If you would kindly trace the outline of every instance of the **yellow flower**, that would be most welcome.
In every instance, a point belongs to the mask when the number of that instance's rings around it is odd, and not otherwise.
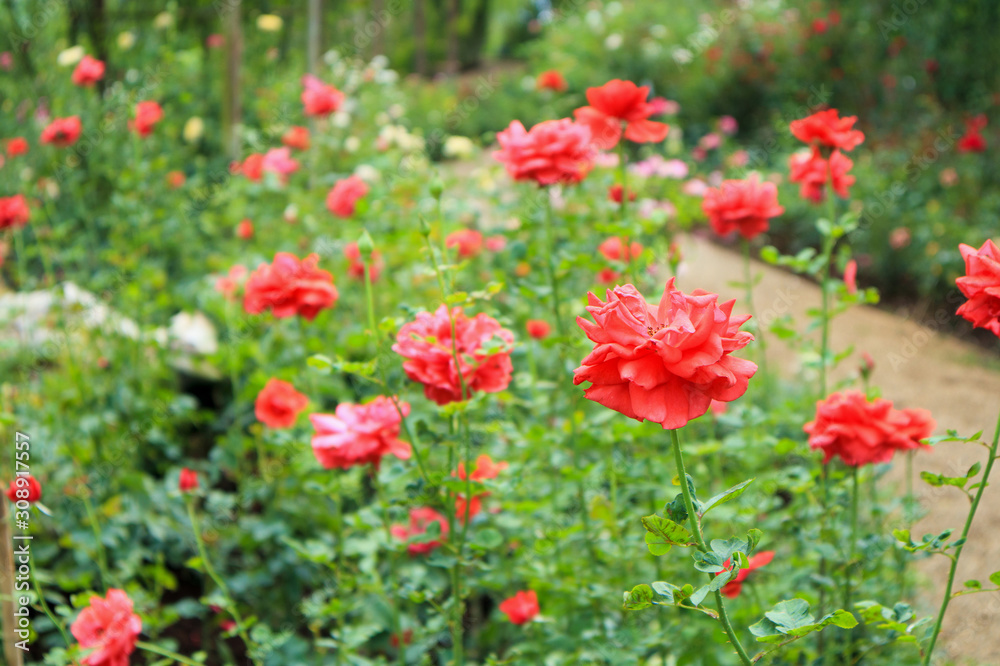
[[[85,53],[84,48],[78,45],[67,49],[59,53],[57,57],[57,62],[59,65],[64,67],[74,65],[82,59]]]
[[[155,28],[159,30],[165,30],[171,27],[174,22],[174,18],[172,14],[165,11],[156,16],[153,23]]]
[[[195,116],[188,119],[183,129],[183,138],[189,143],[195,143],[201,138],[204,132],[204,121],[199,117]]]
[[[257,28],[266,32],[277,32],[281,30],[283,26],[283,21],[280,16],[272,14],[262,14],[257,19]]]
[[[134,46],[136,39],[135,34],[129,31],[124,31],[117,36],[117,45],[123,50],[129,50]]]

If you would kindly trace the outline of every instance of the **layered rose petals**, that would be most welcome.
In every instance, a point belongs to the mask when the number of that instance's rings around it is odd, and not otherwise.
[[[429,507],[412,508],[409,517],[409,525],[393,525],[390,531],[393,537],[399,540],[406,541],[414,537],[426,534],[431,523],[438,523],[440,539],[432,539],[408,544],[407,549],[410,556],[430,553],[443,544],[449,533],[449,527],[448,520],[440,513]]]
[[[669,132],[669,125],[647,119],[658,112],[658,108],[646,101],[649,95],[649,86],[638,87],[634,82],[615,79],[600,87],[588,88],[587,99],[590,105],[576,109],[574,115],[578,122],[586,125],[590,128],[594,144],[601,149],[610,149],[617,145],[622,135],[622,125],[625,124],[624,138],[639,143],[656,143],[664,140]]]
[[[726,235],[733,231],[737,231],[745,238],[750,239],[763,232],[767,231],[770,218],[780,215],[785,211],[778,203],[776,184],[769,182],[760,182],[758,176],[754,175],[745,180],[724,180],[719,188],[711,188],[706,192],[702,202],[702,210],[708,217],[713,230],[720,235]]]
[[[297,391],[291,383],[271,377],[255,399],[255,415],[257,419],[269,427],[274,429],[289,428],[293,426],[299,414],[305,409],[309,402],[308,397]]]
[[[704,414],[714,400],[729,402],[743,395],[757,367],[754,363],[730,355],[753,340],[752,334],[738,329],[750,316],[732,317],[733,300],[718,306],[717,295],[698,290],[689,295],[677,290],[671,277],[657,306],[651,305],[629,284],[607,291],[607,303],[590,293],[588,309],[595,322],[578,317],[578,324],[596,346],[574,372],[574,383],[592,382],[585,392],[587,398],[639,421],[648,420],[661,424],[665,429],[675,429]]]
[[[379,396],[365,404],[340,403],[333,414],[311,414],[309,418],[316,431],[311,442],[316,459],[327,469],[346,469],[355,465],[372,464],[378,467],[383,456],[390,454],[404,460],[410,458],[412,451],[410,444],[399,440],[401,418],[409,413],[409,403],[399,402],[397,407],[395,398]]]
[[[965,244],[960,244],[959,248],[966,265],[966,275],[956,279],[956,284],[968,301],[960,306],[956,313],[977,327],[988,329],[995,335],[1000,336],[1000,249],[991,240],[987,240],[978,250]]]
[[[23,227],[30,220],[30,210],[27,199],[23,195],[19,194],[9,197],[0,197],[0,230],[11,228]]]
[[[592,166],[593,152],[590,146],[591,134],[587,127],[568,119],[543,121],[527,131],[519,121],[513,121],[508,128],[496,136],[501,149],[493,153],[494,158],[505,165],[508,174],[517,181],[533,181],[542,186],[558,183],[569,184],[580,182],[589,172]]]
[[[838,109],[827,109],[790,123],[790,130],[795,137],[807,144],[823,146],[844,151],[852,150],[864,141],[864,134],[853,127],[857,120],[856,116],[839,117]]]
[[[50,144],[57,147],[67,147],[73,145],[78,139],[82,131],[82,125],[79,116],[72,116],[64,118],[56,118],[44,129],[40,137],[41,144]]]
[[[304,89],[301,96],[305,114],[309,116],[324,117],[338,110],[345,99],[345,95],[334,86],[325,84],[315,76],[306,74],[302,79]]]
[[[314,253],[301,260],[291,253],[278,252],[272,264],[261,264],[251,275],[244,287],[244,310],[254,315],[269,309],[275,317],[282,318],[300,315],[311,322],[321,310],[334,306],[339,296],[330,273],[317,267],[319,256]]]
[[[510,384],[512,369],[510,357],[514,336],[494,319],[481,313],[469,319],[458,306],[451,310],[455,331],[454,346],[461,364],[460,370],[456,367],[453,349],[452,324],[447,307],[442,305],[433,313],[418,313],[416,320],[403,326],[392,349],[406,359],[402,367],[409,378],[422,384],[427,398],[441,405],[462,400],[462,382],[465,388],[467,399],[477,392],[496,392],[504,390]]]
[[[855,183],[855,176],[847,174],[853,166],[853,161],[839,151],[833,151],[828,159],[823,158],[818,147],[813,147],[809,154],[793,154],[789,160],[790,178],[791,182],[800,184],[800,193],[803,198],[816,202],[823,201],[825,194],[825,187],[829,180],[838,197],[846,198],[849,193],[848,188]]]
[[[111,588],[105,598],[94,596],[90,597],[90,606],[82,610],[69,629],[82,648],[93,650],[80,661],[85,666],[128,666],[130,658],[142,629],[141,618],[133,612],[133,602],[123,590]]]

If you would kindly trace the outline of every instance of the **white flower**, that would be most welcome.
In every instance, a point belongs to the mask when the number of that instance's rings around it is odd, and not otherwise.
[[[660,24],[656,24],[650,27],[650,35],[655,38],[660,39],[665,39],[668,35],[668,29],[664,25]]]
[[[259,30],[266,32],[277,32],[281,30],[283,26],[283,21],[280,16],[272,14],[263,14],[258,17],[256,23]]]
[[[204,122],[200,117],[195,116],[188,119],[184,126],[182,134],[184,139],[189,143],[195,143],[203,136],[204,130]]]
[[[449,136],[446,140],[443,147],[443,154],[447,157],[459,159],[469,159],[475,151],[475,145],[469,138],[462,136]]]
[[[374,121],[377,126],[381,126],[389,124],[391,120],[389,114],[383,111],[379,111],[374,117]]]
[[[693,59],[693,54],[687,49],[679,47],[673,50],[672,56],[675,61],[680,64],[685,64],[690,63]]]
[[[596,30],[603,26],[604,22],[604,18],[599,11],[593,9],[588,11],[585,17],[586,22],[592,29]]]
[[[621,34],[617,33],[613,33],[606,38],[604,44],[606,49],[612,51],[616,50],[621,47],[623,42],[623,38]]]
[[[190,313],[186,312],[179,312],[171,318],[169,333],[171,339],[175,341],[177,347],[184,351],[203,354],[214,354],[218,349],[218,342],[215,328],[209,319],[201,312]]]
[[[372,67],[379,70],[384,69],[388,66],[389,62],[388,58],[382,54],[378,54],[372,58],[371,63],[370,63]]]
[[[383,85],[391,85],[395,83],[399,80],[399,74],[394,70],[389,69],[379,70],[375,77],[376,83]]]
[[[85,54],[84,48],[78,45],[67,49],[59,53],[57,57],[57,63],[61,66],[67,67],[75,64],[81,60]]]
[[[361,164],[356,167],[354,174],[361,178],[363,180],[368,183],[375,183],[379,181],[381,177],[378,169],[368,164]]]
[[[332,116],[332,124],[336,127],[341,129],[346,128],[350,125],[351,119],[350,114],[342,110],[335,112]]]
[[[405,112],[405,108],[401,104],[397,103],[390,106],[387,110],[391,118],[400,118]]]
[[[605,8],[605,13],[609,16],[616,16],[620,14],[622,10],[622,6],[620,2],[615,1],[608,4]]]
[[[361,144],[360,139],[356,136],[351,136],[346,139],[344,143],[344,147],[347,152],[352,153],[357,152],[360,148]]]

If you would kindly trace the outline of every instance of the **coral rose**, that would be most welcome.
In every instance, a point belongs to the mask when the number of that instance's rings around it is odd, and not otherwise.
[[[968,301],[960,306],[956,313],[977,327],[985,328],[1000,337],[1000,250],[991,240],[987,240],[978,250],[965,244],[960,244],[959,248],[966,265],[966,275],[956,279],[956,284]]]
[[[615,236],[608,238],[598,246],[598,250],[607,260],[627,262],[640,256],[643,250],[643,246],[637,242],[628,243],[628,250],[626,250],[626,241],[620,237]]]
[[[515,594],[516,595],[503,601],[499,606],[499,610],[504,613],[513,624],[520,625],[528,622],[538,615],[540,611],[536,592],[532,590],[520,591]]]
[[[343,218],[349,218],[354,215],[356,202],[368,193],[368,186],[358,175],[353,175],[345,179],[338,181],[328,194],[326,201],[326,206],[331,213]]]
[[[784,213],[784,208],[778,204],[777,187],[773,182],[762,182],[754,175],[745,180],[724,180],[719,188],[708,188],[702,202],[702,210],[707,216],[714,231],[720,235],[726,235],[733,231],[738,231],[745,239],[750,239],[767,230],[769,225],[768,220]]]
[[[300,393],[288,382],[271,377],[257,396],[255,403],[255,415],[258,420],[269,427],[277,429],[293,427],[298,416],[308,405],[308,397]]]
[[[479,482],[496,478],[500,473],[508,468],[508,462],[494,462],[488,454],[481,454],[476,460],[474,469],[468,478],[472,481]],[[481,511],[482,499],[488,496],[488,492],[473,494],[471,501],[467,503],[465,494],[457,494],[455,498],[455,506],[456,518],[463,522],[476,516]],[[464,463],[460,462],[454,475],[464,481],[467,477]]]
[[[568,88],[568,84],[560,72],[553,70],[548,70],[538,75],[536,79],[536,88],[539,90],[551,90],[557,92],[565,92]]]
[[[105,63],[90,56],[84,56],[75,68],[71,78],[72,82],[78,86],[91,86],[103,78],[105,71]]]
[[[838,109],[827,109],[790,123],[791,133],[797,138],[805,143],[813,145],[817,144],[827,147],[844,151],[852,150],[864,141],[864,134],[860,131],[852,128],[857,120],[857,116],[839,117]]]
[[[401,417],[409,414],[410,406],[405,402],[399,402],[397,410],[395,398],[380,396],[365,404],[340,403],[333,414],[311,414],[309,418],[316,432],[311,441],[314,454],[322,466],[327,469],[346,469],[355,465],[372,464],[378,467],[384,455],[391,454],[403,460],[410,458],[412,452],[410,444],[399,440]]]
[[[240,221],[237,226],[236,230],[236,234],[240,239],[248,240],[254,236],[254,226],[252,221],[248,218]]]
[[[185,467],[180,472],[179,476],[178,487],[181,492],[191,492],[199,487],[199,481],[197,472],[189,468]]]
[[[496,136],[501,149],[494,152],[493,157],[504,165],[509,175],[517,181],[535,181],[540,187],[558,183],[571,184],[580,182],[592,168],[593,152],[590,146],[591,135],[587,127],[568,119],[542,121],[527,132],[520,121],[514,121]]]
[[[82,125],[79,116],[73,116],[65,118],[55,118],[43,131],[40,138],[41,143],[46,144],[51,144],[57,147],[67,147],[73,145],[78,139],[82,131]]]
[[[151,134],[155,125],[163,119],[163,111],[159,104],[154,101],[144,101],[138,103],[136,107],[136,115],[134,120],[130,124],[140,137],[146,137]]]
[[[475,230],[469,229],[462,229],[451,233],[446,237],[445,242],[446,247],[451,248],[457,248],[459,258],[471,258],[476,256],[482,251],[483,245],[483,237],[481,233]]]
[[[8,157],[13,157],[27,153],[29,146],[27,140],[22,137],[16,137],[6,141],[6,152]]]
[[[263,263],[252,273],[245,286],[244,308],[247,313],[256,314],[270,309],[275,317],[282,318],[300,315],[311,322],[321,310],[334,306],[339,296],[330,273],[317,267],[318,255],[314,253],[301,260],[291,253],[278,252],[272,264]]]
[[[837,195],[846,198],[849,193],[848,188],[855,183],[855,177],[847,173],[853,166],[853,161],[837,150],[831,153],[829,160],[823,158],[818,147],[813,147],[810,153],[792,155],[789,161],[790,174],[789,181],[800,184],[800,194],[803,198],[816,202],[822,201],[825,195],[825,186],[828,180],[832,181],[832,186]]]
[[[608,291],[606,303],[591,293],[587,309],[595,321],[591,322],[580,317],[577,321],[595,347],[574,372],[574,383],[592,382],[585,392],[587,398],[639,421],[650,420],[667,429],[679,428],[705,413],[713,400],[729,402],[743,395],[757,367],[754,363],[730,355],[754,339],[752,334],[738,330],[751,316],[732,317],[733,300],[718,306],[718,295],[698,290],[689,295],[677,290],[672,277],[668,282],[658,305],[649,304],[631,283]]]
[[[310,135],[309,131],[306,127],[298,126],[292,126],[282,137],[282,143],[288,147],[297,150],[307,150],[310,146]]]
[[[90,597],[90,606],[82,610],[69,629],[83,649],[95,648],[80,662],[86,666],[129,666],[129,657],[134,650],[138,637],[142,630],[141,618],[133,612],[133,602],[123,590],[113,588],[108,590],[106,598],[95,596]]]
[[[864,393],[855,390],[832,394],[824,400],[818,401],[815,420],[806,424],[803,429],[809,436],[810,448],[823,450],[825,464],[838,455],[845,464],[853,467],[888,462],[896,451],[913,449],[923,446],[920,440],[930,436],[936,424],[927,410],[911,409],[895,410],[891,401],[883,399],[868,400]]]
[[[392,349],[406,359],[403,366],[408,378],[423,384],[425,396],[440,405],[462,400],[461,382],[465,385],[467,400],[476,392],[496,392],[504,390],[511,380],[512,366],[510,358],[514,336],[494,319],[482,313],[468,319],[460,307],[452,308],[450,317],[446,306],[442,305],[434,313],[420,312],[415,321],[405,324],[400,330]],[[461,364],[460,371],[455,365],[451,318],[454,318],[455,339],[454,346]]]
[[[743,584],[751,572],[768,564],[774,559],[775,551],[764,551],[748,558],[748,567],[739,570],[736,576],[729,580],[720,590],[722,594],[730,598],[736,598],[741,592]],[[731,566],[731,559],[724,562],[727,569]]]
[[[301,96],[305,114],[309,116],[326,116],[338,110],[345,98],[344,94],[332,85],[327,85],[315,76],[306,74],[302,79],[304,89]]]
[[[282,182],[287,182],[288,176],[298,170],[299,166],[299,162],[291,157],[290,152],[291,149],[287,147],[281,148],[271,148],[263,157],[261,164],[261,169],[265,172],[275,173]]]
[[[10,228],[23,227],[30,220],[30,210],[27,200],[23,195],[19,194],[13,196],[0,198],[0,230]]]
[[[426,534],[429,523],[436,522],[440,527],[440,540],[436,539],[409,544],[407,550],[410,555],[428,554],[443,544],[442,540],[447,538],[449,531],[448,519],[430,507],[421,507],[410,510],[409,526],[399,525],[393,525],[390,530],[393,537],[400,540],[405,541],[413,537]]]
[[[41,498],[42,490],[40,482],[33,476],[28,475],[26,476],[19,476],[12,480],[6,493],[9,500],[15,503],[22,500],[32,503],[36,502]]]
[[[590,106],[578,108],[574,113],[576,119],[590,128],[594,144],[602,149],[610,149],[617,145],[621,137],[623,123],[625,127],[624,138],[639,143],[656,143],[664,140],[669,132],[669,125],[647,119],[658,112],[658,107],[647,102],[649,86],[638,87],[634,82],[615,79],[600,87],[588,88],[586,95]]]
[[[546,338],[550,334],[551,328],[547,321],[541,320],[528,320],[526,323],[526,330],[529,336],[535,339],[541,340]]]

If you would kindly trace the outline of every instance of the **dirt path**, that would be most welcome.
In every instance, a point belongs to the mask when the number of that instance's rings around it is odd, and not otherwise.
[[[991,437],[1000,401],[1000,375],[997,356],[899,316],[869,307],[855,307],[837,318],[832,326],[831,343],[835,351],[855,344],[856,358],[866,350],[877,364],[871,382],[899,406],[929,408],[937,422],[940,435],[950,428],[967,437],[982,429],[985,438]],[[1000,593],[962,596],[952,602],[939,642],[958,663],[1000,664]],[[684,258],[677,284],[682,290],[705,289],[730,297],[742,298],[742,289],[728,284],[742,279],[742,257],[734,252],[693,236],[681,240]],[[958,569],[957,587],[972,577],[984,578],[1000,568],[1000,483],[994,483],[986,492]],[[790,311],[800,329],[806,319],[805,311],[820,304],[819,287],[793,275],[758,262],[752,270],[764,276],[753,292],[756,308],[761,317]],[[917,478],[914,482],[915,491],[927,515],[912,530],[917,536],[950,528],[960,532],[969,504],[959,490],[932,488]],[[966,444],[942,444],[929,452],[922,452],[915,457],[915,474],[922,470],[962,477],[974,462],[986,459],[984,448]],[[949,563],[944,557],[936,556],[921,563],[920,570],[928,579],[928,587],[918,601],[924,614],[934,613],[941,600]],[[771,365],[794,371],[793,363],[770,336],[768,355]],[[849,359],[844,362],[836,380],[856,370],[857,361]],[[901,461],[890,474],[890,482],[901,482],[906,474]],[[940,322],[954,315],[954,308],[934,314]]]

